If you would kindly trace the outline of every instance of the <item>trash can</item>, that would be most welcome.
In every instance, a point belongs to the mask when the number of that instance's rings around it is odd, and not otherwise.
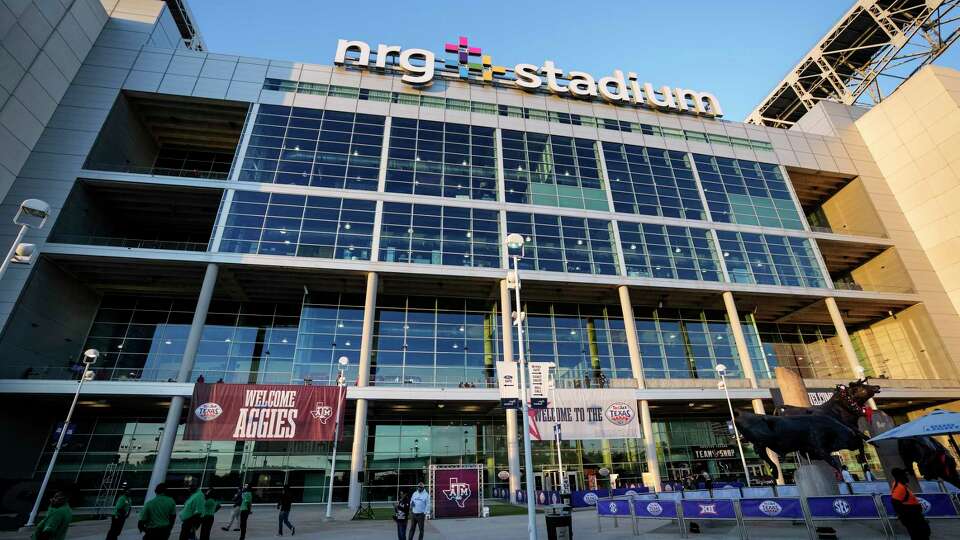
[[[551,505],[546,511],[545,516],[548,540],[572,540],[573,536],[572,531],[572,507],[565,505]]]

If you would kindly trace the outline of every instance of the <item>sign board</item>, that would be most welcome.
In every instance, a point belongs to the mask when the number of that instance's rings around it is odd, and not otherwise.
[[[634,391],[629,389],[564,389],[553,391],[546,408],[531,412],[530,432],[534,440],[552,440],[554,426],[560,424],[565,440],[642,438],[638,417],[638,409]]]
[[[631,517],[630,499],[615,499],[613,500],[602,500],[596,502],[596,508],[599,516],[610,517]]]
[[[740,500],[741,510],[741,514],[744,519],[756,519],[760,520],[771,519],[792,519],[800,520],[804,518],[803,509],[799,498],[778,498],[772,497],[770,498],[745,498]]]
[[[856,496],[842,496],[808,497],[807,501],[811,517],[815,519],[870,519],[879,517],[876,505],[872,496],[868,495],[858,495]]]
[[[218,383],[214,384],[195,384],[184,436],[185,440],[267,441],[278,440],[309,441],[330,441],[334,439],[337,417],[342,418],[347,393],[337,386],[318,386]]]
[[[530,388],[530,407],[536,409],[542,409],[547,407],[548,397],[552,390],[549,369],[555,365],[553,362],[529,362]]]
[[[704,446],[692,446],[692,457],[695,459],[733,459],[737,457],[735,448],[731,446],[712,446],[708,447]]]
[[[512,362],[498,361],[497,366],[498,384],[501,402],[502,407],[506,409],[518,409],[520,406],[520,396],[518,374],[518,363]]]
[[[433,511],[434,518],[451,518],[480,517],[481,505],[481,481],[482,467],[476,466],[465,466],[467,467],[436,468],[432,471]]]
[[[921,506],[924,516],[929,518],[952,517],[956,517],[959,515],[951,500],[951,495],[942,493],[931,493],[927,494],[917,494],[916,497]],[[886,514],[891,517],[896,517],[896,513],[890,495],[883,495],[881,498]]]
[[[675,501],[665,500],[633,500],[634,509],[634,513],[637,518],[668,519],[677,519],[677,506]]]
[[[66,444],[70,439],[74,433],[76,428],[76,423],[71,423],[66,425],[66,432],[64,435],[63,443]],[[59,440],[60,435],[64,430],[64,423],[60,423],[55,430],[54,434],[52,438],[55,441]],[[56,443],[54,441],[54,446]]]
[[[685,500],[681,501],[683,515],[685,519],[735,519],[737,518],[733,500],[729,499],[706,499],[704,500]]]

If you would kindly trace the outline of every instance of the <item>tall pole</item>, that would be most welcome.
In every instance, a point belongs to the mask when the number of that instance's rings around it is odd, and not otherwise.
[[[337,412],[335,423],[335,435],[332,445],[332,449],[329,479],[328,495],[325,518],[330,521],[332,515],[332,504],[334,477],[338,442],[341,422],[340,420],[344,413],[341,409],[341,404],[343,400],[342,394],[345,384],[344,370],[341,366],[338,376],[338,389]]]
[[[90,362],[85,362],[84,370],[79,380],[75,394],[63,425],[56,445],[37,495],[36,499],[25,526],[30,527],[34,526],[36,519],[42,500],[61,448],[81,392],[82,386],[87,377],[90,372]],[[21,235],[25,228],[21,230]]]
[[[530,432],[530,424],[529,407],[527,391],[527,377],[526,368],[522,310],[520,298],[520,282],[518,261],[519,257],[513,255],[516,307],[516,314],[515,323],[517,327],[518,343],[518,357],[520,365],[520,389],[523,419],[524,453],[527,501],[528,525],[528,536],[530,540],[537,540],[536,517],[536,499],[535,480],[533,468]]]
[[[16,249],[25,235],[28,227],[27,225],[22,225],[15,240],[12,245],[5,258],[0,265],[0,279],[2,279],[10,264],[12,259],[16,252]]]
[[[746,462],[742,444],[740,438],[738,429],[735,422],[735,417],[731,399],[727,387],[725,376],[725,370],[718,370],[721,378],[721,382],[727,402],[735,437],[739,451],[740,457],[744,471],[747,486],[750,487],[751,485],[750,477]]]
[[[554,425],[555,440],[558,464],[561,493],[566,494],[568,490],[566,488],[566,477],[564,471],[561,448],[561,424],[558,423]]]

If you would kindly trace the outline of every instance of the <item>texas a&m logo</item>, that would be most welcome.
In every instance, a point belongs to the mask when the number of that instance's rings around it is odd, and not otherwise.
[[[459,482],[457,478],[450,478],[449,489],[443,489],[442,492],[447,499],[457,504],[459,508],[464,508],[466,501],[470,498],[471,494],[470,484],[463,482]]]

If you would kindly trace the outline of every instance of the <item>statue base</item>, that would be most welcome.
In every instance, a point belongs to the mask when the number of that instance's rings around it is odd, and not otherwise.
[[[802,496],[807,497],[839,495],[839,489],[835,471],[832,467],[825,462],[820,460],[815,460],[808,463],[802,463],[795,472],[795,482]]]

